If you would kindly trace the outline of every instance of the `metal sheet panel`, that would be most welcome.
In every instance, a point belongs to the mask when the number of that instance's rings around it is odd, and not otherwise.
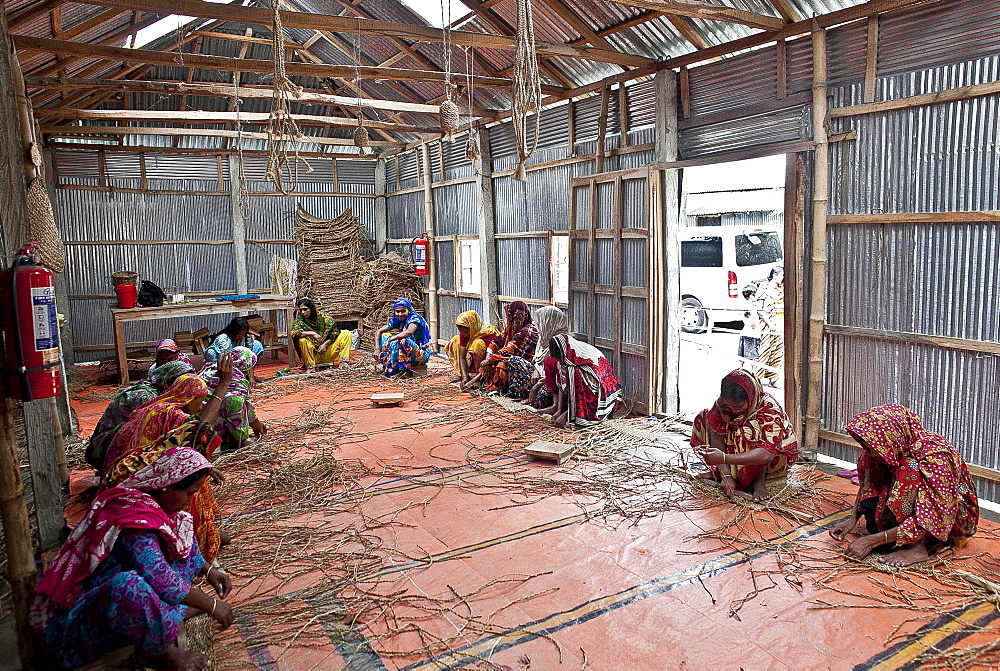
[[[436,278],[438,288],[448,291],[456,291],[455,280],[455,253],[454,244],[449,240],[447,241],[439,241],[435,243],[435,265],[437,274]]]
[[[500,295],[518,298],[549,300],[549,268],[550,262],[547,238],[516,238],[496,240],[496,250],[498,261],[498,290]]]
[[[386,197],[387,207],[388,235],[392,239],[407,238],[413,238],[425,231],[424,215],[424,194],[420,191]]]
[[[645,404],[648,398],[647,369],[647,362],[645,357],[624,353],[622,353],[620,366],[617,372],[625,398],[625,407],[629,407],[632,402]]]
[[[614,325],[614,297],[609,295],[601,294],[596,294],[594,297],[595,315],[592,333],[598,338],[609,340],[615,340]],[[609,357],[609,361],[613,361],[613,357]]]
[[[492,182],[494,201],[494,218],[496,233],[508,233],[523,232],[529,230],[529,225],[527,213],[527,199],[525,183],[514,180],[511,176],[494,177]]]
[[[589,243],[587,239],[572,239],[572,246],[573,261],[571,269],[571,281],[583,283],[590,281],[590,275],[588,271],[589,259]]]
[[[687,129],[680,131],[680,149],[684,158],[691,158],[703,155],[751,147],[759,147],[811,137],[811,125],[809,105],[771,113]]]
[[[622,308],[621,339],[623,343],[641,346],[647,345],[647,300],[642,298],[622,297]]]
[[[591,329],[589,310],[589,298],[587,292],[581,292],[571,291],[572,311],[572,327],[574,332],[581,335],[590,333]]]
[[[596,196],[595,227],[598,229],[610,229],[614,228],[615,210],[615,182],[598,182],[596,185]]]
[[[599,285],[614,285],[614,261],[615,253],[614,240],[609,238],[597,238],[595,241],[595,264],[593,281]]]
[[[435,216],[435,229],[437,235],[472,235],[478,233],[478,225],[477,202],[476,196],[477,186],[474,182],[463,183],[434,188],[433,193]]]
[[[697,117],[776,98],[776,50],[774,46],[770,46],[690,69],[689,74],[692,116]]]
[[[648,280],[648,261],[647,240],[642,238],[626,238],[621,240],[621,282],[622,286],[643,288],[647,286]]]
[[[622,179],[622,192],[621,196],[622,208],[622,228],[629,229],[648,229],[648,204],[647,181],[645,177],[634,179]]]

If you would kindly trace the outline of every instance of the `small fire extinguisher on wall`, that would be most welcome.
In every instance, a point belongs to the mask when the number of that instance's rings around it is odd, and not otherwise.
[[[415,274],[419,276],[424,276],[429,274],[428,259],[428,254],[430,243],[425,232],[413,240],[414,250],[414,256]]]
[[[4,394],[11,398],[29,401],[57,396],[61,390],[59,339],[53,273],[40,264],[40,257],[34,249],[37,243],[29,243],[18,252],[11,267],[0,272],[0,289],[3,293],[2,329],[4,360]]]

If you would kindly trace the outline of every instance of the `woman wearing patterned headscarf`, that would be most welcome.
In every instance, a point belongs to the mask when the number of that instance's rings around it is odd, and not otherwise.
[[[840,541],[856,528],[863,516],[867,533],[851,543],[845,553],[851,558],[862,559],[874,551],[890,552],[880,560],[889,566],[906,566],[928,559],[931,552],[950,542],[960,546],[976,532],[979,516],[979,507],[974,483],[964,461],[956,449],[947,439],[923,428],[919,418],[912,410],[896,403],[874,408],[855,417],[845,428],[863,450],[858,462],[859,491],[852,516],[831,530],[831,536]]]
[[[147,372],[147,376],[151,377],[159,367],[171,362],[180,361],[190,364],[190,359],[180,349],[174,340],[170,339],[161,339],[157,345],[156,350],[156,358],[154,364],[150,366]]]
[[[267,428],[257,417],[253,403],[250,398],[251,390],[249,375],[256,364],[258,358],[250,349],[239,346],[229,351],[233,364],[232,378],[228,386],[223,388],[225,392],[214,426],[222,440],[222,450],[237,449],[248,439],[251,429],[258,438],[266,434]],[[219,389],[220,379],[217,364],[207,364],[199,375],[207,382],[209,389],[214,390]]]
[[[430,349],[431,335],[429,326],[422,316],[415,311],[409,299],[402,297],[396,300],[393,305],[393,313],[386,326],[379,329],[375,334],[376,348],[372,355],[381,364],[381,372],[387,376],[413,377],[413,366],[426,364],[430,357]]]
[[[503,332],[494,342],[480,368],[480,376],[473,378],[467,386],[471,387],[478,383],[480,377],[489,391],[505,395],[512,398],[523,398],[528,395],[533,367],[532,359],[538,340],[538,331],[528,307],[523,301],[515,301],[504,307],[506,318]]]
[[[456,320],[456,324],[459,333],[453,337],[446,347],[446,352],[452,364],[458,378],[452,381],[461,383],[463,389],[472,377],[476,375],[489,347],[500,334],[496,327],[490,324],[484,324],[482,319],[476,311],[467,311],[460,314]]]
[[[692,432],[691,445],[710,469],[707,477],[718,480],[725,494],[731,497],[736,490],[752,493],[757,501],[769,498],[766,480],[784,476],[799,454],[797,440],[788,417],[777,401],[764,392],[757,377],[741,369],[736,369],[722,379],[720,396],[712,408],[704,410],[695,417]]]
[[[555,336],[568,333],[570,325],[568,315],[562,310],[553,306],[546,306],[538,309],[534,316],[534,321],[538,327],[539,336],[533,359],[535,369],[531,378],[536,381],[524,403],[540,409],[551,407],[554,403],[554,398],[552,392],[555,388],[555,374],[557,369],[555,360],[549,361],[549,342]]]
[[[184,650],[174,645],[188,606],[207,613],[225,629],[233,623],[232,608],[222,599],[232,590],[229,577],[203,559],[190,514],[183,510],[209,477],[211,463],[201,454],[186,447],[174,447],[118,485],[99,494],[47,569],[38,586],[28,620],[45,642],[46,666],[74,668],[88,664],[107,652],[132,644],[151,666],[162,668],[204,669],[209,661],[199,653]],[[219,600],[192,585],[198,575],[205,575]]]
[[[107,449],[115,436],[134,410],[155,398],[173,384],[176,379],[184,374],[195,372],[190,363],[178,360],[165,363],[150,372],[149,378],[118,392],[113,398],[98,422],[85,452],[85,460],[98,471],[102,471]]]

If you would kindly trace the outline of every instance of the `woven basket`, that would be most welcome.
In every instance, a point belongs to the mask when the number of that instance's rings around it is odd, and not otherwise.
[[[65,252],[64,245],[55,221],[52,205],[42,176],[37,176],[27,190],[27,200],[29,221],[32,238],[40,242],[37,249],[41,257],[43,263],[57,273],[63,272],[65,265]]]
[[[113,287],[122,284],[131,284],[134,286],[138,287],[138,273],[131,271],[117,271],[110,274]]]

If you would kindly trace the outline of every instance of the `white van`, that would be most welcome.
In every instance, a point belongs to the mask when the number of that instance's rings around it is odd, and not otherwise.
[[[686,333],[702,333],[710,329],[715,322],[739,321],[751,306],[742,294],[742,288],[756,280],[766,279],[770,269],[782,262],[782,233],[775,229],[734,227],[689,227],[681,230],[681,328]]]

